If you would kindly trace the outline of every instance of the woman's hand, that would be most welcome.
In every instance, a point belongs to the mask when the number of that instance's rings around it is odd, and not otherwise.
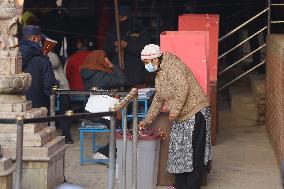
[[[104,59],[106,63],[109,67],[109,68],[113,68],[113,65],[110,60],[106,57]]]
[[[169,122],[172,122],[176,120],[177,119],[175,115],[171,113],[169,115]]]
[[[145,121],[140,121],[138,127],[139,125],[139,130],[143,130],[146,129],[146,125]]]

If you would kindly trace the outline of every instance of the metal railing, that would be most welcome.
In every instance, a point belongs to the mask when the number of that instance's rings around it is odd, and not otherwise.
[[[263,10],[254,16],[243,23],[239,26],[238,26],[223,36],[219,38],[219,42],[223,41],[224,40],[233,34],[241,29],[245,26],[259,17],[265,13],[270,9],[268,8],[267,8]]]
[[[235,62],[231,65],[219,72],[218,71],[218,75],[220,75],[224,73],[240,63],[246,59],[250,56],[254,54],[265,47],[266,47],[266,44],[263,44],[263,45],[259,47],[253,51],[241,58]]]
[[[219,43],[223,42],[223,41],[242,29],[249,24],[260,17],[261,16],[265,14],[267,14],[267,26],[264,27],[253,34],[249,36],[238,44],[234,46],[220,55],[219,57],[218,55],[218,61],[219,61],[226,56],[256,36],[266,30],[269,35],[271,31],[271,24],[279,24],[284,23],[284,20],[271,20],[271,7],[274,6],[284,6],[284,4],[275,4],[271,3],[271,0],[267,0],[268,5],[265,9],[259,12],[255,15],[244,22],[223,36],[219,38]],[[249,53],[245,55],[222,70],[218,72],[218,76],[220,76],[226,72],[242,62],[253,54],[258,53],[266,46],[265,42],[264,44],[253,50]],[[230,81],[226,83],[218,89],[220,91],[224,89],[237,81],[261,66],[261,65],[265,64],[265,60],[260,62],[256,65],[250,69],[241,74]]]
[[[7,124],[17,124],[17,132],[16,155],[16,168],[15,189],[22,189],[22,172],[23,150],[23,132],[24,124],[33,123],[53,122],[57,121],[66,120],[85,119],[98,118],[106,116],[110,116],[110,133],[109,152],[109,156],[108,189],[114,189],[115,181],[115,131],[116,133],[115,124],[115,120],[116,112],[126,108],[133,101],[133,137],[132,150],[133,154],[132,171],[133,179],[132,188],[135,189],[137,188],[137,158],[138,136],[138,121],[137,117],[138,109],[138,89],[132,89],[129,93],[125,92],[111,91],[96,91],[94,90],[81,92],[77,91],[57,90],[54,88],[53,92],[49,99],[51,99],[50,116],[35,118],[25,118],[22,116],[18,116],[14,119],[0,119],[0,123]],[[107,112],[95,113],[75,113],[71,111],[67,111],[65,115],[55,115],[55,94],[76,94],[109,95],[116,94],[124,96],[122,100]],[[123,146],[123,153],[122,157],[124,162],[123,173],[123,178],[124,186],[126,186],[126,169],[125,165],[126,161],[126,146]],[[123,132],[126,132],[127,126],[127,122],[124,122],[124,128]],[[126,143],[126,139],[127,138],[123,137],[123,142]]]

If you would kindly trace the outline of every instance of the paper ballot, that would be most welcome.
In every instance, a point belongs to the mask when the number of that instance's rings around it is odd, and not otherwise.
[[[105,112],[109,112],[110,108],[112,108],[116,105],[115,104],[119,103],[119,99],[114,98],[107,95],[91,95],[89,98],[85,108],[86,111],[93,113]],[[110,120],[110,118],[108,115],[107,117],[103,117],[106,119]]]

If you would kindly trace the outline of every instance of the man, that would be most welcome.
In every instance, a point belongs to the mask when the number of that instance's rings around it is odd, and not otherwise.
[[[143,84],[144,82],[145,72],[142,64],[140,58],[140,52],[143,48],[148,42],[148,37],[146,31],[141,27],[137,28],[135,20],[131,16],[131,8],[126,6],[121,6],[119,9],[119,18],[120,24],[121,44],[122,52],[124,67],[124,71],[127,81],[127,86],[132,87],[136,85]],[[116,29],[114,24],[110,31],[108,32],[105,45],[105,51],[113,64],[118,66],[118,45]]]
[[[27,99],[32,101],[32,107],[35,108],[45,107],[49,109],[49,100],[52,86],[57,84],[52,67],[51,63],[48,57],[42,54],[42,42],[41,44],[42,37],[41,28],[37,26],[31,25],[27,25],[22,28],[22,38],[19,45],[22,56],[23,62],[23,72],[30,73],[32,77],[31,87],[27,90],[26,95]]]

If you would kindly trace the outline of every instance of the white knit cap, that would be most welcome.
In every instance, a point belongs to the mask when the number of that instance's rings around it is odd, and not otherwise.
[[[160,57],[162,54],[162,53],[159,46],[154,44],[149,44],[145,46],[141,52],[141,60],[150,59],[152,59]]]

